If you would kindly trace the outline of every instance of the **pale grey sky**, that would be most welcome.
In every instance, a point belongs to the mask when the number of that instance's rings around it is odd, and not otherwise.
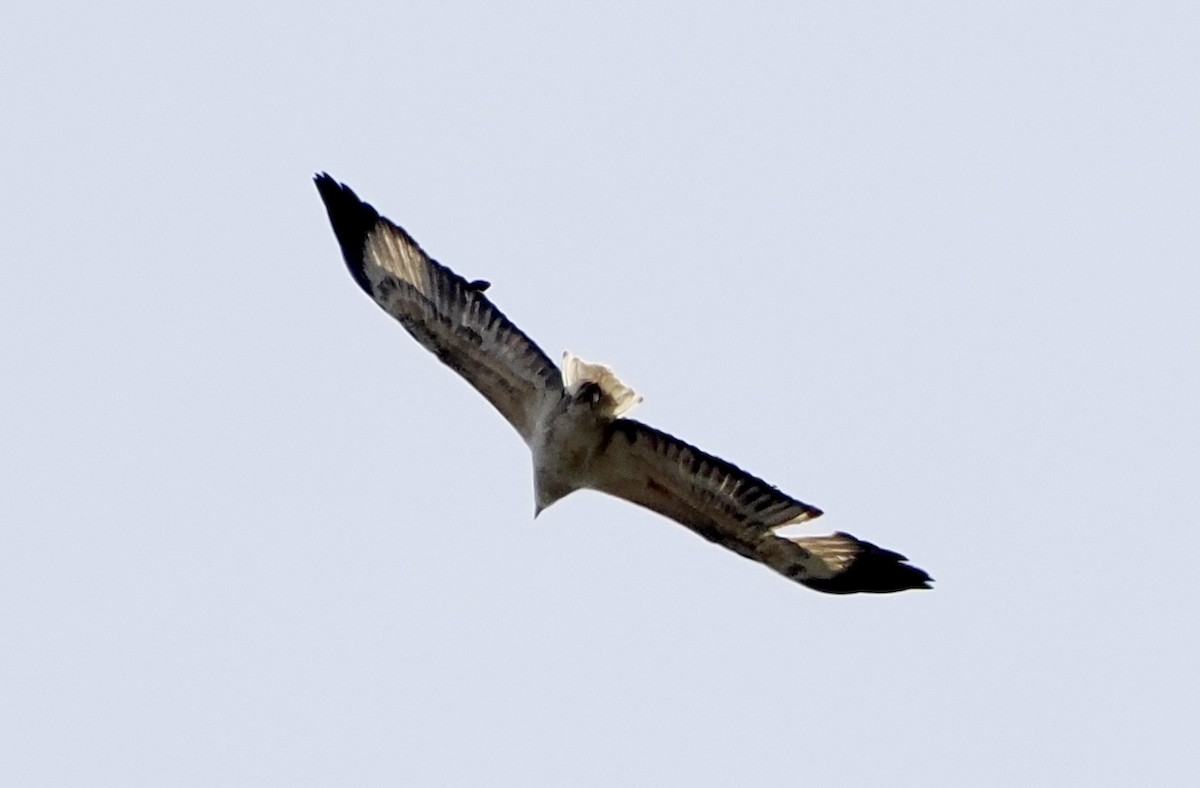
[[[358,3],[333,6],[16,3],[0,28],[0,208],[0,771],[11,785],[897,785],[1191,785],[1198,768],[1197,588],[1200,365],[1200,12],[1194,4],[557,4]],[[632,505],[580,492],[533,520],[529,457],[518,437],[478,396],[367,300],[346,273],[310,176],[321,169],[348,183],[464,276],[491,279],[493,300],[555,358],[565,349],[611,365],[646,398],[638,417],[741,465],[828,512],[819,522],[904,552],[938,579],[935,592],[841,598],[816,595]]]

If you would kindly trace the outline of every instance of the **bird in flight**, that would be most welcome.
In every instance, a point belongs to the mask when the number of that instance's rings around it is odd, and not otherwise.
[[[674,520],[710,540],[810,588],[831,594],[884,593],[930,587],[930,576],[901,555],[841,532],[826,535],[793,535],[791,527],[822,515],[822,510],[794,498],[732,464],[624,415],[642,400],[607,367],[564,353],[561,369],[484,295],[488,282],[466,280],[428,256],[408,234],[328,174],[314,177],[348,268],[358,285],[425,347],[479,391],[519,433],[531,450],[534,469],[535,515],[577,489],[593,489],[636,503]]]

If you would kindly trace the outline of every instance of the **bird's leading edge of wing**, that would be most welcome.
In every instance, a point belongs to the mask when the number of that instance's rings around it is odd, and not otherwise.
[[[467,380],[492,403],[528,443],[531,437],[538,411],[547,397],[559,398],[562,394],[561,372],[545,353],[484,296],[485,283],[471,283],[429,257],[403,229],[386,219],[348,187],[321,173],[314,180],[326,207],[346,263],[356,282],[385,310],[399,321],[419,342]]]

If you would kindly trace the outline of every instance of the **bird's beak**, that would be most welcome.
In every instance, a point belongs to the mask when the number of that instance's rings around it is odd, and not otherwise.
[[[539,503],[535,503],[534,519],[536,520],[545,507]]]

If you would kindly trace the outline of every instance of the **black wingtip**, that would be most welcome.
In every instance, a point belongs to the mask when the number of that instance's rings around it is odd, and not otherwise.
[[[904,555],[855,539],[862,550],[846,570],[831,578],[822,580],[814,579],[802,581],[815,590],[833,594],[872,593],[892,593],[909,590],[931,589],[933,580],[927,572],[908,563]]]
[[[380,219],[379,213],[369,204],[364,202],[347,186],[338,182],[327,173],[322,172],[314,175],[314,183],[324,203],[348,269],[360,287],[370,295],[371,291],[370,282],[363,269],[363,247],[367,237]]]

